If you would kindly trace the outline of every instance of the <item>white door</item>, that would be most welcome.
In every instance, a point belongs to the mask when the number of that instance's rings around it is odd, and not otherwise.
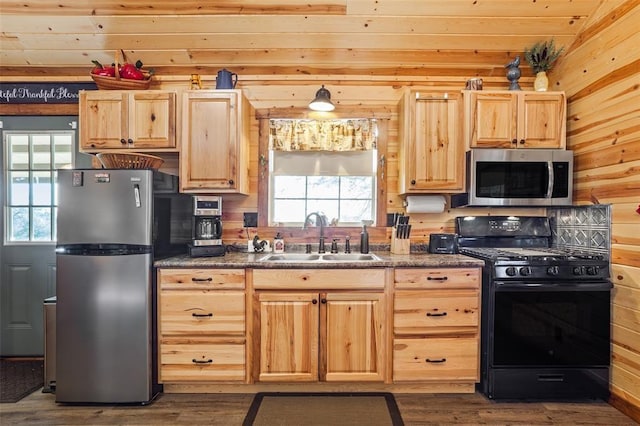
[[[3,146],[0,155],[3,173],[0,177],[2,208],[0,215],[0,231],[2,238],[0,249],[0,356],[41,356],[44,352],[43,319],[43,299],[55,295],[55,288],[56,186],[56,169],[73,165],[77,167],[90,167],[90,157],[77,154],[77,116],[71,116],[2,116],[0,120],[0,132]]]

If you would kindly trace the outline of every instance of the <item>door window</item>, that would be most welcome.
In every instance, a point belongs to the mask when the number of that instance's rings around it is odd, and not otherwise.
[[[48,242],[55,241],[56,237],[57,191],[56,192],[57,169],[72,167],[75,142],[75,130],[68,131],[3,131],[5,149],[4,158],[6,206],[5,227],[5,243]]]

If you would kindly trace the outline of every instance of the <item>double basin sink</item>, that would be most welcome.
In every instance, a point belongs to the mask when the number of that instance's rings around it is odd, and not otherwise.
[[[314,263],[345,262],[373,262],[382,260],[377,255],[368,253],[369,254],[349,253],[326,253],[320,254],[314,253],[310,254],[300,253],[284,253],[280,254],[269,254],[259,259],[260,262],[287,263]]]

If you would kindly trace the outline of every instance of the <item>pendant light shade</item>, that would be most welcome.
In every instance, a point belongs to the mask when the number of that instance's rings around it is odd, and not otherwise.
[[[330,101],[331,96],[330,92],[323,86],[316,92],[315,99],[309,103],[309,107],[311,110],[318,111],[326,112],[333,111],[335,108],[334,104]]]

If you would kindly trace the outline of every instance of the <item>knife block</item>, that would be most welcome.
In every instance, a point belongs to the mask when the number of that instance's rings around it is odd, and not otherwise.
[[[396,254],[410,254],[410,238],[399,238],[395,235],[397,235],[396,228],[392,228],[391,245],[391,253]]]

